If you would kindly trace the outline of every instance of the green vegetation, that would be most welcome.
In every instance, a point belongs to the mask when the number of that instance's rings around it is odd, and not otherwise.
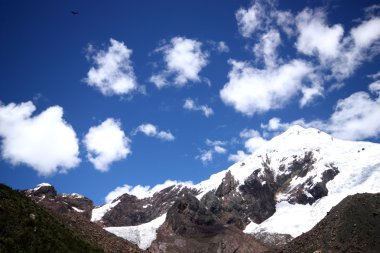
[[[22,194],[0,183],[0,252],[74,252],[103,252],[102,250],[86,241],[79,235],[66,226],[56,218]]]

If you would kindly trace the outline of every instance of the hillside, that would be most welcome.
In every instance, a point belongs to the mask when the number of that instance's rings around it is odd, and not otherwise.
[[[31,200],[23,195],[0,183],[0,252],[76,252],[80,253],[85,252],[105,252],[96,245],[88,241],[82,236],[74,231],[61,221],[36,204]]]
[[[58,193],[53,186],[43,183],[32,189],[27,190],[22,192],[40,206],[44,207],[50,214],[52,214],[64,224],[69,227],[82,237],[91,243],[98,246],[106,252],[113,253],[120,253],[129,252],[138,253],[143,251],[133,244],[104,230],[98,225],[90,221],[90,217],[91,211],[94,207],[92,201],[84,196],[77,194],[62,194]]]
[[[330,212],[311,230],[296,238],[284,247],[279,253],[296,253],[319,252],[364,252],[371,253],[380,252],[380,193],[375,194],[358,194],[347,197],[336,206],[332,208]]]

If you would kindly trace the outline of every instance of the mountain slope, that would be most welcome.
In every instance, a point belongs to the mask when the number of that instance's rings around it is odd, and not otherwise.
[[[68,226],[23,195],[0,183],[0,252],[103,252],[103,250],[96,245],[86,240],[85,238],[74,231]]]
[[[76,194],[58,194],[54,187],[48,184],[44,183],[32,189],[24,191],[22,192],[33,200],[39,205],[43,207],[52,214],[64,224],[68,226],[83,238],[107,252],[121,253],[124,252],[136,252],[134,253],[143,252],[137,246],[110,233],[90,221],[90,214],[93,207],[92,201],[82,195]]]
[[[330,212],[310,231],[296,238],[278,252],[285,253],[323,252],[366,252],[371,253],[380,252],[380,193],[375,194],[358,194],[347,197],[336,206],[332,208]]]
[[[233,226],[255,236],[272,246],[276,247],[287,242],[292,237],[296,237],[309,230],[324,217],[330,209],[348,195],[363,192],[380,192],[380,185],[376,182],[380,181],[380,145],[367,142],[356,142],[340,140],[313,128],[306,129],[294,125],[285,132],[269,141],[246,159],[233,165],[228,169],[212,175],[209,179],[195,185],[188,184],[174,183],[166,188],[155,187],[147,194],[140,196],[135,196],[129,192],[117,197],[103,206],[94,208],[92,212],[92,220],[106,227],[110,227],[114,230],[121,229],[134,231],[133,237],[136,241],[144,241],[145,245],[155,239],[155,229],[151,229],[147,238],[139,229],[146,229],[147,223],[165,214],[177,200],[187,194],[193,195],[224,225]],[[124,207],[133,207],[133,211]],[[171,218],[166,214],[166,220]]]

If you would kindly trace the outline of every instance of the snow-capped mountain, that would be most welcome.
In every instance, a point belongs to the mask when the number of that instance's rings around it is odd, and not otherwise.
[[[285,132],[269,141],[244,160],[236,163],[227,169],[213,175],[208,179],[198,184],[174,183],[165,188],[155,187],[149,193],[142,196],[125,193],[102,206],[92,209],[92,221],[102,225],[107,230],[138,244],[142,248],[147,249],[156,238],[163,238],[162,233],[169,231],[159,227],[171,227],[171,234],[182,234],[175,230],[173,220],[166,214],[175,206],[181,210],[193,205],[197,207],[190,212],[195,218],[190,220],[203,226],[207,223],[204,218],[205,214],[212,218],[211,223],[226,226],[233,226],[269,244],[276,244],[272,239],[280,239],[280,243],[309,230],[326,215],[330,208],[337,204],[347,195],[364,192],[380,192],[380,144],[340,140],[313,128],[306,129],[299,126],[293,126]],[[196,200],[189,198],[188,195],[195,196]],[[165,247],[169,247],[170,242],[165,242]],[[160,245],[159,239],[154,245]],[[191,203],[186,202],[182,199],[188,199]],[[204,217],[197,221],[196,217]]]

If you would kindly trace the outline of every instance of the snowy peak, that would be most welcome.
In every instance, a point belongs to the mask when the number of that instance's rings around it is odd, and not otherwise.
[[[166,218],[173,220],[167,212],[180,199],[184,196],[194,196],[189,198],[191,203],[184,202],[183,206],[202,206],[201,210],[211,214],[210,219],[217,219],[219,224],[231,225],[253,235],[280,235],[287,240],[311,229],[326,213],[333,206],[348,195],[363,192],[380,192],[380,145],[372,143],[348,141],[337,139],[317,129],[294,126],[283,133],[271,139],[244,160],[234,164],[227,169],[210,176],[210,178],[197,184],[185,183],[172,181],[168,184],[164,183],[146,191],[145,195],[129,191],[103,206],[94,208],[92,212],[92,220],[97,222],[126,237],[122,231],[135,231],[130,239],[135,241],[142,240],[145,248],[151,242],[145,238],[142,231],[146,231],[149,222],[155,221],[167,213]],[[149,229],[150,233],[149,238],[156,238],[152,235],[157,229],[157,223],[153,222],[156,227]],[[194,212],[194,219],[203,213]]]

